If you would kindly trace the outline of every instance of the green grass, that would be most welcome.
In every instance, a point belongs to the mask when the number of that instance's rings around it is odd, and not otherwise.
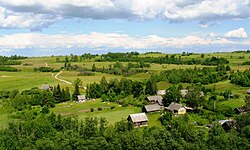
[[[122,107],[119,105],[115,103],[102,102],[98,99],[99,100],[85,102],[85,103],[65,102],[66,103],[57,104],[55,108],[52,109],[52,111],[58,114],[64,115],[77,115],[81,121],[83,119],[86,117],[96,117],[98,118],[103,117],[107,119],[107,120],[110,124],[114,124],[114,123],[127,118],[129,114],[137,113],[141,112],[141,108],[135,107]],[[94,112],[90,112],[90,108],[94,108]],[[110,108],[113,106],[115,106],[114,110]],[[102,110],[98,110],[99,107],[103,109]]]

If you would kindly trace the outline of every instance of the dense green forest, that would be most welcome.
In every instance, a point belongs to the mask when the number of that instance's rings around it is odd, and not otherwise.
[[[22,122],[14,123],[10,123],[7,129],[0,130],[0,148],[3,149],[115,149],[140,149],[144,150],[159,149],[235,149],[249,149],[250,147],[249,140],[250,134],[250,113],[242,114],[236,118],[236,123],[237,129],[232,129],[226,132],[219,124],[214,123],[212,128],[208,129],[204,127],[200,127],[189,121],[188,116],[182,116],[174,118],[170,121],[168,121],[163,118],[165,125],[161,127],[155,127],[139,129],[133,129],[131,124],[126,121],[117,122],[114,126],[110,126],[104,118],[87,118],[82,122],[73,117],[62,117],[53,113],[48,114],[34,110],[23,111],[19,116]]]

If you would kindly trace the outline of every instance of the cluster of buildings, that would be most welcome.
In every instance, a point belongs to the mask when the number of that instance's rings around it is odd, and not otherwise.
[[[161,90],[157,91],[157,96],[149,96],[148,95],[147,100],[149,104],[142,107],[142,113],[134,114],[129,115],[127,119],[127,120],[132,122],[135,128],[136,127],[140,127],[147,126],[148,124],[148,119],[146,113],[157,112],[163,111],[162,110],[171,112],[175,115],[180,115],[187,114],[185,113],[194,110],[190,107],[187,107],[181,104],[172,102],[168,107],[164,107],[163,103],[163,99],[162,95],[165,95],[165,90]],[[182,96],[185,96],[187,93],[187,91],[183,90],[182,92]]]

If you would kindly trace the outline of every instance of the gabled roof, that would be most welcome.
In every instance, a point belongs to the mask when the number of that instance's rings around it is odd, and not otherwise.
[[[43,90],[47,90],[51,87],[49,86],[51,85],[45,84],[41,86],[40,89]]]
[[[180,104],[172,102],[168,107],[165,108],[172,111],[176,110],[177,111],[181,108],[185,108]]]
[[[144,107],[147,113],[148,112],[160,111],[161,109],[160,105],[156,104],[152,104],[154,105],[148,105],[144,106]]]
[[[78,96],[78,100],[86,99],[85,96],[86,95],[78,95],[77,98]]]
[[[182,96],[184,97],[188,94],[188,90],[184,89],[182,90],[180,90]]]
[[[158,90],[157,93],[157,95],[165,95],[166,94],[166,90]]]
[[[135,122],[133,123],[137,122],[141,122],[148,121],[148,119],[145,113],[140,113],[136,114],[130,114],[129,117],[131,118],[132,122]]]
[[[148,101],[156,101],[164,99],[162,97],[162,96],[149,96],[147,97]]]

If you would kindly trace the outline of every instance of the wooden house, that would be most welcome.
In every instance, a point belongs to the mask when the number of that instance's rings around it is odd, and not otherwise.
[[[159,95],[157,96],[149,96],[147,97],[147,101],[151,104],[156,104],[157,103],[162,106],[163,106],[163,102],[162,101],[163,97]]]
[[[134,127],[136,128],[139,127],[148,126],[148,119],[145,113],[139,113],[137,114],[130,114],[127,119],[127,120],[132,122]]]
[[[81,103],[88,101],[87,100],[85,96],[86,95],[78,95],[77,98],[78,98],[78,102]]]
[[[185,107],[180,104],[172,102],[168,107],[165,107],[165,110],[172,112],[176,115],[185,114],[186,112],[186,111]]]
[[[158,104],[151,104],[153,105],[149,105],[143,106],[142,111],[147,113],[152,112],[159,112],[160,111],[162,107]]]

